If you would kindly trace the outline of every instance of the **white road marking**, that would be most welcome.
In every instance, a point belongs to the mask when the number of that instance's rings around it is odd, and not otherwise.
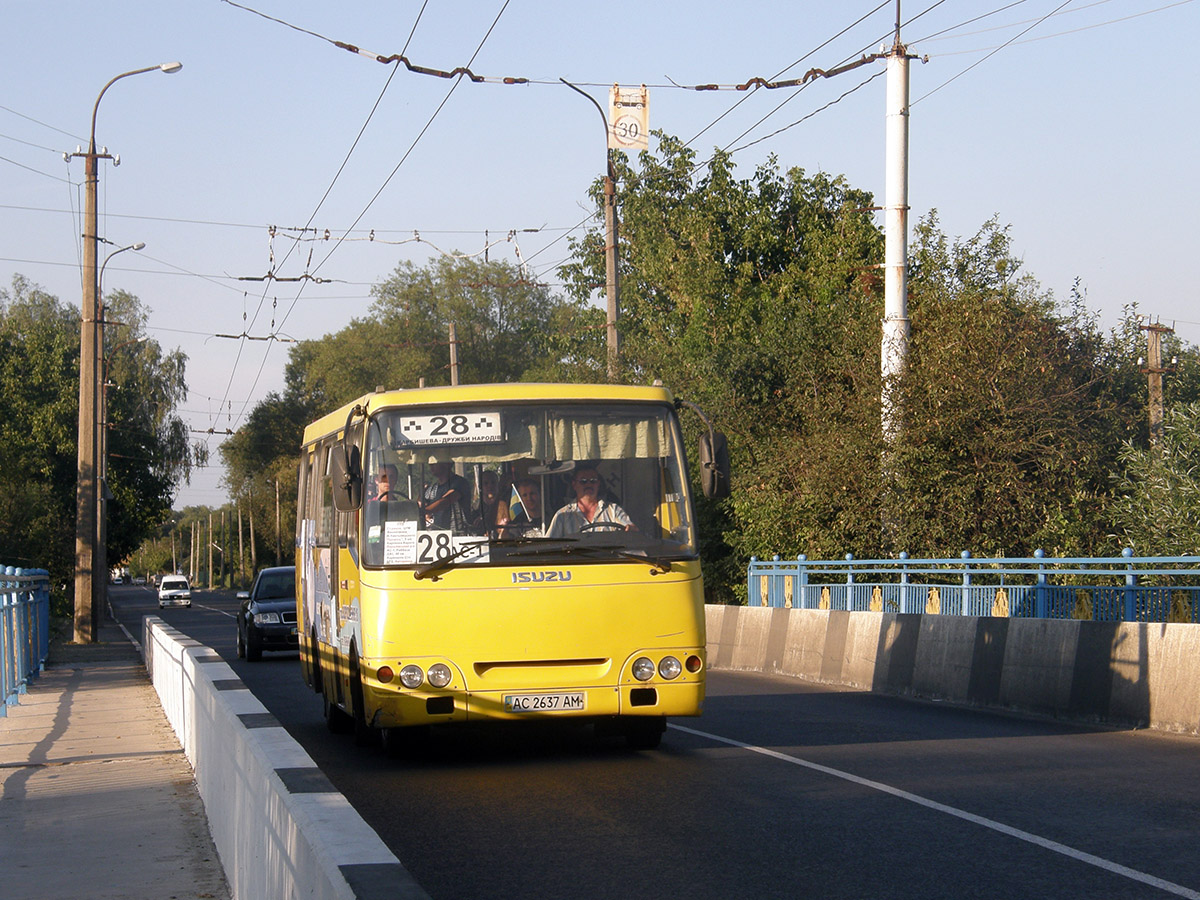
[[[197,608],[219,613],[231,618],[236,618],[235,614],[227,611],[196,603],[192,604]]]
[[[984,827],[1144,884],[1149,885],[1179,897],[1200,900],[1199,892],[1011,826],[946,805],[894,787],[820,764],[736,740],[669,723],[669,727],[685,733],[743,749],[851,782]]]

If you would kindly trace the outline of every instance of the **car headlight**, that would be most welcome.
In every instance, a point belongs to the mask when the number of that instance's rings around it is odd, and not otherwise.
[[[655,668],[653,661],[646,657],[639,657],[633,664],[632,671],[635,679],[643,682],[648,681],[654,676]]]
[[[420,686],[424,679],[424,674],[419,666],[410,664],[403,667],[400,672],[400,680],[403,686],[410,689],[414,689]]]
[[[254,614],[254,622],[259,625],[276,624],[281,623],[280,614],[276,612],[263,612]]]
[[[427,674],[429,682],[433,687],[440,688],[446,687],[450,682],[452,678],[452,673],[450,667],[442,663],[436,663],[430,667]]]
[[[682,666],[679,660],[672,656],[667,656],[660,661],[658,669],[659,675],[664,679],[671,680],[679,676],[682,671]]]

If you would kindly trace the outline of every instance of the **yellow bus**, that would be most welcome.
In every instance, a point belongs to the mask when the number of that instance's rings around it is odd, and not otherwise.
[[[377,738],[396,745],[425,726],[491,720],[584,719],[642,749],[658,746],[668,716],[697,716],[703,708],[706,668],[703,593],[695,520],[676,409],[687,405],[659,386],[501,384],[375,391],[307,426],[300,460],[297,523],[297,617],[303,678],[323,699],[326,722],[332,730],[352,730],[361,744]],[[728,489],[728,466],[721,434],[708,428],[701,442],[704,492],[718,497]]]

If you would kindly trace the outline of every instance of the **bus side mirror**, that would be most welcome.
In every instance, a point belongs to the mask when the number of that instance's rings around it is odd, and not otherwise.
[[[362,507],[362,473],[359,448],[354,446],[347,449],[342,443],[332,446],[330,462],[334,508],[340,512],[353,511]]]
[[[710,499],[722,499],[730,496],[730,467],[726,437],[721,431],[702,433],[700,441],[700,474],[701,484],[704,495]]]

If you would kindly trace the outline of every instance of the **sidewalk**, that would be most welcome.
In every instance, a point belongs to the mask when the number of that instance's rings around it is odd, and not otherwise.
[[[227,900],[230,896],[188,761],[166,719],[138,653],[115,622],[105,616],[96,645],[52,644],[47,669],[0,722],[0,892],[6,900],[168,900]]]

